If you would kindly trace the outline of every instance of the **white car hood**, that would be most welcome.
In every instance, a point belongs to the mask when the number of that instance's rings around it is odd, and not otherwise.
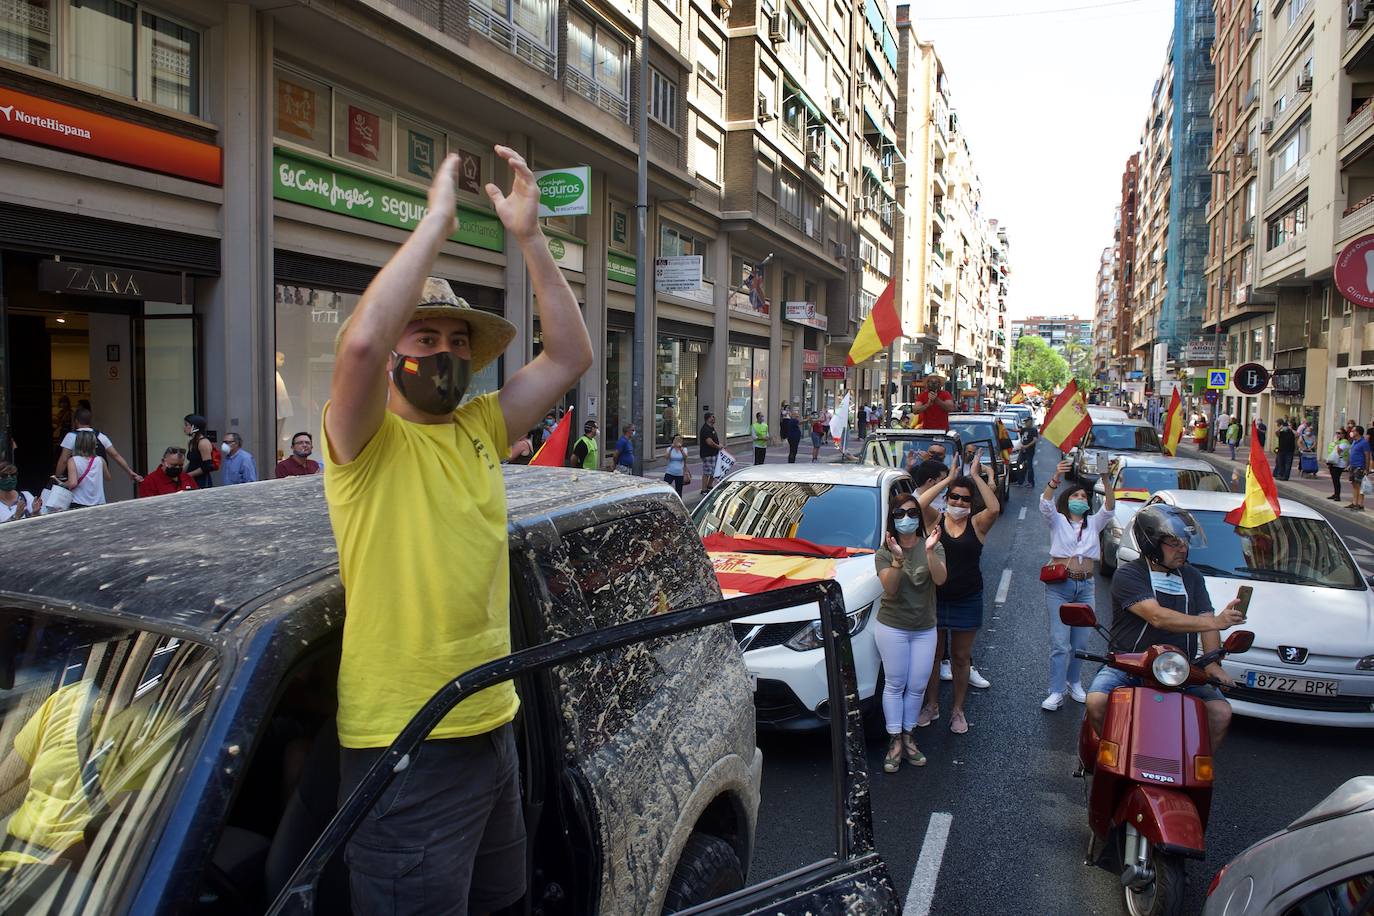
[[[878,599],[882,593],[882,588],[877,576],[875,560],[872,554],[864,554],[835,561],[835,581],[839,582],[844,593],[846,611],[854,611]],[[787,622],[801,622],[819,619],[819,608],[817,602],[810,603],[772,611],[742,619],[737,621],[760,624]]]
[[[1254,588],[1246,623],[1237,628],[1254,631],[1255,647],[1273,650],[1279,645],[1305,647],[1310,654],[1358,658],[1374,652],[1374,594],[1367,589],[1354,590],[1209,576],[1205,578],[1214,609],[1219,610],[1236,597],[1239,586],[1248,585]]]

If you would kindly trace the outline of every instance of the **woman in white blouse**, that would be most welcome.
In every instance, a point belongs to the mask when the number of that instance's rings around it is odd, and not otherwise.
[[[1109,524],[1114,512],[1114,491],[1107,487],[1103,508],[1091,516],[1090,488],[1077,478],[1067,478],[1072,464],[1061,460],[1043,492],[1038,505],[1050,528],[1050,564],[1062,564],[1068,568],[1068,578],[1058,583],[1046,583],[1046,599],[1050,645],[1048,695],[1041,705],[1048,712],[1062,707],[1066,691],[1078,703],[1086,703],[1086,693],[1081,684],[1081,661],[1072,654],[1086,647],[1090,628],[1065,626],[1059,618],[1059,606],[1066,603],[1095,603],[1095,565],[1100,559],[1100,533]],[[1061,480],[1067,480],[1060,493]]]

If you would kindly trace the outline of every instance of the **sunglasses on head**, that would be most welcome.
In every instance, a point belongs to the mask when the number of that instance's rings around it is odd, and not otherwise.
[[[922,512],[918,506],[911,508],[897,508],[892,510],[891,514],[892,518],[896,519],[904,517],[911,518],[919,518]]]
[[[954,493],[948,493],[946,497],[947,502],[953,502],[972,503],[972,495]]]

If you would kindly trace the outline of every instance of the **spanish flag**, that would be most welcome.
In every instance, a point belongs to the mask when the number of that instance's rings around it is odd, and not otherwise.
[[[1173,391],[1164,426],[1164,432],[1163,451],[1170,456],[1174,456],[1183,433],[1183,420],[1181,399],[1178,386],[1175,386]]]
[[[1024,391],[1018,389],[1009,400],[1008,404],[1020,404],[1026,402],[1026,397]]]
[[[866,360],[890,345],[894,340],[903,335],[900,314],[895,302],[895,277],[883,291],[857,333],[846,360],[846,366],[853,366]]]
[[[1256,424],[1252,422],[1249,457],[1246,473],[1245,495],[1242,504],[1227,514],[1224,519],[1227,524],[1248,528],[1254,528],[1277,519],[1281,514],[1276,486],[1261,443]]]
[[[530,460],[529,464],[534,466],[563,467],[568,453],[571,426],[574,410],[571,406],[551,431],[539,449]]]
[[[1075,380],[1070,380],[1068,384],[1055,400],[1045,417],[1041,436],[1054,445],[1063,453],[1067,452],[1079,442],[1091,427],[1091,420],[1087,410],[1086,400],[1079,390]]]

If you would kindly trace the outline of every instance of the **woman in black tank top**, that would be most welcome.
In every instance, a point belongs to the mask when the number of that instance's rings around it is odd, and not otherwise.
[[[214,444],[201,433],[206,424],[205,418],[199,415],[191,414],[184,417],[184,432],[189,438],[186,456],[186,472],[199,488],[208,488],[214,485],[212,474],[214,469],[213,456]]]
[[[940,519],[941,540],[946,556],[947,579],[937,590],[938,647],[943,647],[948,639],[953,683],[953,695],[950,728],[956,734],[967,733],[968,727],[964,706],[972,671],[971,652],[983,616],[983,580],[981,570],[981,556],[985,538],[1000,513],[1000,503],[984,476],[987,471],[975,456],[965,476],[956,477],[945,489],[946,509]],[[934,665],[926,693],[926,703],[918,720],[918,726],[925,726],[939,718],[940,665]],[[920,499],[923,508],[928,508],[942,488],[938,483],[923,493]],[[983,679],[979,686],[988,686]]]

